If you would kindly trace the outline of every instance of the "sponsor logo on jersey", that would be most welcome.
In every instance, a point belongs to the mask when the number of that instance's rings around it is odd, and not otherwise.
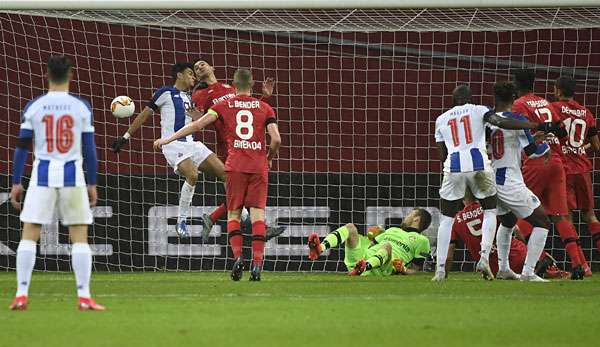
[[[253,141],[252,142],[245,140],[241,140],[235,139],[234,142],[234,148],[248,149],[257,150],[262,150],[262,144],[261,142]]]

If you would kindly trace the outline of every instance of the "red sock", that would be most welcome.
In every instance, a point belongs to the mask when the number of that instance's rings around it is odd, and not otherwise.
[[[581,262],[584,269],[589,268],[589,266],[587,262],[584,254],[580,244],[578,244],[578,251]]]
[[[236,259],[240,257],[242,253],[242,246],[243,238],[240,225],[240,221],[232,220],[227,222],[227,230],[230,244],[233,254]]]
[[[253,260],[253,266],[262,266],[264,251],[266,228],[264,221],[257,221],[252,224],[252,238]]]
[[[209,215],[213,224],[216,223],[217,220],[222,217],[227,213],[227,209],[225,203],[224,203],[220,205]]]
[[[555,226],[562,240],[565,245],[565,248],[571,260],[572,266],[574,268],[583,265],[579,255],[579,248],[577,244],[578,236],[574,226],[566,220],[562,220],[555,224]]]
[[[588,228],[590,233],[592,237],[592,239],[596,246],[597,251],[600,252],[600,224],[599,222],[595,222],[590,224],[589,224]]]
[[[519,231],[524,238],[527,239],[530,234],[532,233],[533,227],[530,223],[523,219],[519,219],[516,225],[518,227]]]

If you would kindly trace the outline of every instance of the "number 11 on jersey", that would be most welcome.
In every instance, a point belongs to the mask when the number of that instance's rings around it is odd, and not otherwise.
[[[464,115],[460,118],[460,122],[463,123],[466,144],[472,143],[472,136],[470,119],[469,115]],[[455,119],[451,119],[447,122],[451,129],[452,138],[454,146],[457,147],[460,145],[460,141],[458,129],[457,120]]]

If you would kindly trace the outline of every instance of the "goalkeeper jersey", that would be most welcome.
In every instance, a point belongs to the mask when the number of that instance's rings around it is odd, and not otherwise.
[[[430,252],[430,243],[427,237],[417,232],[411,231],[406,231],[397,227],[392,227],[375,237],[375,244],[370,248],[376,251],[382,243],[389,242],[392,247],[392,259],[400,258],[406,264],[410,263],[416,258],[426,259]]]

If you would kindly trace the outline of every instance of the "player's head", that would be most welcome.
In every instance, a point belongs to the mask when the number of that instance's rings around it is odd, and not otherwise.
[[[421,208],[414,208],[404,219],[400,227],[411,227],[416,229],[420,232],[424,231],[430,226],[432,218],[430,213],[426,210]]]
[[[246,92],[251,91],[254,84],[254,82],[251,71],[247,69],[238,69],[234,74],[233,84],[235,87],[237,92]]]
[[[519,69],[514,71],[512,75],[513,77],[513,83],[515,84],[517,91],[521,93],[533,91],[534,87],[535,79],[536,75],[534,70],[530,69]]]
[[[571,98],[574,96],[576,85],[577,84],[575,79],[571,77],[565,76],[560,76],[555,82],[554,88],[554,92],[555,96],[559,99],[565,99]]]
[[[211,77],[214,78],[214,67],[210,65],[207,61],[200,59],[201,60],[197,60],[194,64],[194,69],[193,69],[197,80],[200,81],[204,81],[211,78]]]
[[[171,70],[171,74],[173,79],[176,84],[179,84],[187,89],[188,89],[194,86],[195,82],[194,67],[192,63],[188,62],[177,62],[172,66]]]
[[[47,72],[49,81],[54,84],[62,84],[67,83],[71,80],[72,76],[72,65],[70,59],[63,55],[54,55],[49,58],[47,65]]]
[[[466,85],[458,85],[453,91],[452,95],[453,97],[453,104],[454,106],[458,106],[466,104],[471,102],[471,97],[472,97],[470,88]]]
[[[493,88],[496,107],[503,106],[512,105],[516,95],[516,89],[513,83],[506,81],[501,81],[503,82],[498,82],[494,84]]]
[[[464,194],[463,202],[465,206],[470,204],[476,201],[476,199],[472,193],[469,187],[467,187],[465,191],[465,196]]]

